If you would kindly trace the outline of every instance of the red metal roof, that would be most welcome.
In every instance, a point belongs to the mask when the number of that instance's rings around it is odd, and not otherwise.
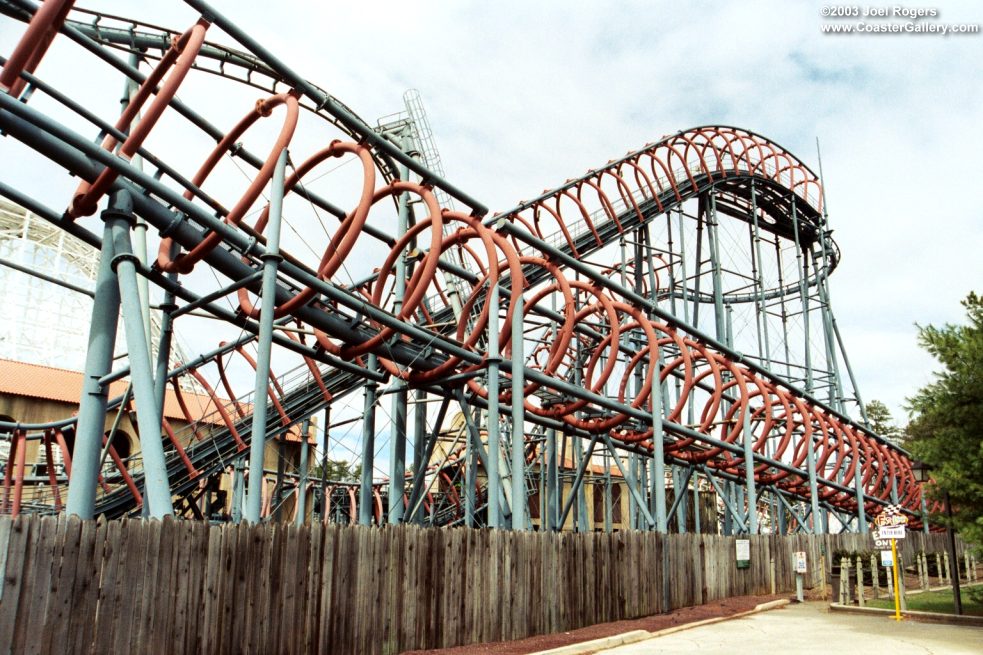
[[[0,359],[0,393],[32,398],[42,399],[65,403],[78,406],[84,376],[81,372],[4,359]],[[183,397],[193,420],[199,420],[217,411],[214,402],[206,395],[202,395],[183,390]],[[168,387],[165,398],[164,414],[167,419],[185,420],[172,387]],[[120,396],[126,391],[127,380],[120,380],[110,384],[109,398]],[[209,422],[218,422],[218,417],[210,417]]]

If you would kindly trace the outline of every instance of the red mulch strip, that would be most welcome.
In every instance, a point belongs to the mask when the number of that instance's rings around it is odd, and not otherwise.
[[[535,636],[515,641],[474,644],[443,649],[406,651],[403,655],[480,655],[485,654],[508,655],[521,655],[637,630],[654,632],[675,626],[718,617],[725,617],[751,610],[759,604],[787,597],[780,595],[768,596],[739,596],[711,602],[705,605],[683,608],[664,614],[589,626],[568,632]]]

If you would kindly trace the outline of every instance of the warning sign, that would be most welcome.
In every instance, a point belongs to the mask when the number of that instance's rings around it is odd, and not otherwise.
[[[795,551],[794,554],[794,563],[795,573],[807,573],[807,563],[806,552],[802,551]]]

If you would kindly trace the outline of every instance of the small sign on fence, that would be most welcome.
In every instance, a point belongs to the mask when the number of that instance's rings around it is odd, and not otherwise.
[[[803,574],[807,573],[807,566],[806,551],[795,551],[794,554],[794,560],[795,572],[798,573]]]
[[[735,541],[737,568],[740,569],[745,569],[750,567],[750,540],[746,539],[738,539]]]
[[[891,550],[881,550],[880,553],[881,565],[886,568],[891,568],[893,565],[893,558]]]

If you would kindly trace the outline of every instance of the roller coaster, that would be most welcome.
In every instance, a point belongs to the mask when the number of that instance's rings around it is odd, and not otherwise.
[[[304,78],[204,1],[185,0],[194,17],[183,32],[73,7],[72,0],[0,0],[5,23],[24,32],[0,71],[0,128],[46,176],[78,178],[76,189],[62,196],[26,192],[0,179],[0,194],[101,252],[79,415],[48,423],[0,422],[0,437],[10,441],[2,510],[104,516],[198,514],[193,495],[215,476],[234,478],[237,518],[262,520],[265,445],[290,430],[307,436],[311,419],[361,395],[360,480],[311,479],[302,465],[296,485],[317,488],[322,519],[367,524],[415,522],[529,529],[531,504],[543,503],[542,529],[560,529],[583,501],[582,488],[597,460],[625,483],[635,528],[662,531],[685,523],[687,489],[710,488],[719,498],[725,532],[787,531],[867,530],[868,518],[890,503],[900,505],[920,529],[929,509],[906,452],[870,431],[832,310],[828,280],[841,256],[830,232],[820,176],[783,146],[746,129],[713,124],[670,134],[497,214],[445,179],[428,152],[428,129],[413,109],[373,128],[339,100]],[[240,335],[189,361],[170,366],[170,338],[180,317],[204,312]],[[141,437],[141,456],[124,463],[103,430],[107,411],[134,410]],[[180,401],[188,380],[212,400],[208,418],[194,417],[181,399],[187,428],[175,428],[161,414],[167,385]],[[137,279],[143,278],[161,290],[159,344],[147,343]],[[376,476],[377,412],[386,396],[392,399],[387,470]],[[27,442],[39,441],[49,464],[47,484],[25,486]],[[255,382],[252,394],[238,393],[228,371],[235,356],[245,362]],[[145,225],[160,243],[156,260],[135,249],[131,234]],[[128,366],[114,368],[113,350],[120,315],[125,328]],[[201,112],[226,111],[248,93],[261,97],[243,103],[231,128]],[[72,71],[45,66],[51,57],[72,57]],[[281,376],[272,360],[280,356],[300,363]],[[109,383],[127,378],[126,394],[109,399]],[[106,455],[117,465],[113,483],[99,471]],[[458,415],[459,437],[447,446],[450,415]],[[121,111],[99,113],[117,99],[125,86]],[[66,475],[55,475],[54,452],[61,452]]]

